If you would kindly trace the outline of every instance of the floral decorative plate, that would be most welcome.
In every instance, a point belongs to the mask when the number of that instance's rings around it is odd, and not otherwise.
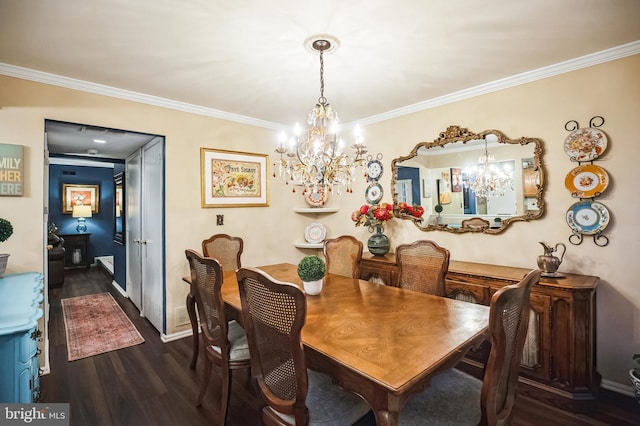
[[[581,234],[585,234],[589,235],[599,233],[605,229],[609,222],[610,216],[608,209],[601,203],[589,200],[583,200],[572,205],[567,212],[566,217],[567,223],[571,229]]]
[[[572,197],[577,198],[590,198],[602,193],[607,188],[609,181],[608,173],[601,167],[592,164],[577,166],[567,174],[565,181],[565,186],[571,193]]]
[[[310,206],[315,207],[320,207],[324,205],[328,198],[326,193],[323,188],[319,188],[315,189],[309,188],[311,189],[307,189],[304,195],[306,201]]]
[[[604,132],[594,128],[582,128],[574,131],[566,138],[564,145],[564,149],[567,154],[572,160],[581,162],[586,161],[590,161],[596,159],[602,155],[606,149],[608,141]]]
[[[318,223],[312,223],[306,227],[305,232],[305,240],[310,243],[319,243],[323,242],[326,236],[326,229],[322,224]]]
[[[365,191],[365,198],[369,204],[377,204],[382,199],[383,195],[383,190],[382,186],[378,183],[371,183]]]

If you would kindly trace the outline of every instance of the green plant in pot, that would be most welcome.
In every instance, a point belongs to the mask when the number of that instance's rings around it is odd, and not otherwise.
[[[6,219],[0,217],[0,242],[3,242],[9,239],[13,233],[13,227],[10,221]],[[6,270],[7,261],[10,254],[0,254],[0,278],[3,277]]]
[[[632,358],[634,362],[635,366],[629,372],[630,379],[634,389],[636,399],[640,404],[640,354],[634,354]]]
[[[443,210],[443,206],[441,204],[437,204],[434,208],[434,209],[438,215],[437,219],[437,224],[441,224],[442,220],[441,216],[440,215]]]
[[[309,255],[302,258],[298,265],[297,270],[298,275],[303,282],[304,289],[307,294],[316,295],[320,293],[322,289],[322,280],[326,272],[326,267],[323,259],[316,255]]]

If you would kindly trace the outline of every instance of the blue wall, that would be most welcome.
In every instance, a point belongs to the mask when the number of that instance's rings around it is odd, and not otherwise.
[[[420,205],[421,198],[420,195],[420,186],[419,169],[411,167],[403,167],[399,166],[401,167],[397,167],[397,180],[406,179],[411,179],[412,185],[412,194],[413,204]]]
[[[87,231],[90,235],[89,261],[93,264],[95,256],[114,256],[114,279],[121,287],[125,288],[125,264],[126,252],[125,247],[113,241],[115,212],[114,203],[114,175],[124,170],[124,164],[116,164],[114,168],[61,165],[52,164],[49,168],[49,221],[55,223],[58,228],[58,234],[76,234],[77,219],[68,214],[62,214],[63,184],[76,184],[99,185],[99,196],[98,213],[86,219]]]

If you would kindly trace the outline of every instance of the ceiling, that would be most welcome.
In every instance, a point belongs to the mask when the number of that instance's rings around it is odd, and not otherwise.
[[[0,70],[6,75],[33,71],[63,77],[88,91],[115,90],[118,96],[143,96],[189,107],[196,111],[275,128],[304,120],[320,95],[319,57],[305,48],[305,40],[322,33],[338,39],[338,47],[325,54],[325,95],[345,123],[373,121],[378,117],[409,112],[436,99],[550,67],[640,40],[640,0],[540,0],[536,1],[480,0],[377,0],[305,2],[286,0],[185,0],[178,2],[163,0],[0,0]]]

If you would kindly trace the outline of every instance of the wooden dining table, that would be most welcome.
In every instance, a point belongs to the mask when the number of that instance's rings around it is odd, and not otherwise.
[[[489,307],[373,283],[349,277],[327,274],[324,279],[322,292],[315,296],[307,295],[307,314],[301,337],[308,367],[328,374],[341,386],[362,396],[372,408],[378,425],[397,425],[400,411],[409,398],[429,385],[430,378],[437,372],[456,365],[469,349],[480,345],[487,338]],[[235,271],[224,272],[222,291],[223,299],[233,317],[240,318],[241,304]],[[284,263],[257,267],[278,280],[293,283],[302,288],[296,265]]]

